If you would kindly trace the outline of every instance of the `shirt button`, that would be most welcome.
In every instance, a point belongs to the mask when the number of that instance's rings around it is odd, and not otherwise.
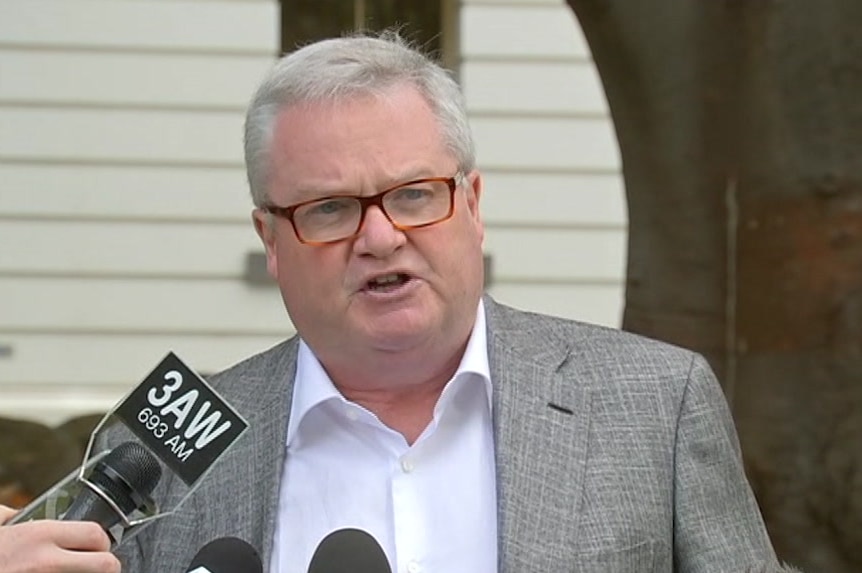
[[[420,565],[416,562],[412,561],[408,563],[407,568],[407,573],[420,573],[421,569]]]
[[[404,473],[408,473],[412,472],[415,468],[413,461],[409,458],[405,457],[401,459],[401,467]],[[408,565],[408,572],[413,573],[413,572]],[[415,562],[410,562],[418,567]]]

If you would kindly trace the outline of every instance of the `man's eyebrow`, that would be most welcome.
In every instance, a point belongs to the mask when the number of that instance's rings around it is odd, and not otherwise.
[[[294,188],[290,193],[297,199],[290,203],[295,203],[333,196],[356,195],[362,194],[362,190],[358,188],[354,189],[345,187],[340,184],[329,186],[325,184],[318,186],[312,185]],[[395,177],[387,177],[376,184],[374,191],[376,193],[416,180],[447,175],[438,173],[428,167],[416,167],[405,170]]]
[[[380,188],[383,189],[390,188],[413,181],[434,177],[444,176],[444,174],[439,174],[428,168],[418,168],[403,172],[400,176],[392,180],[386,185]]]
[[[295,202],[299,202],[332,196],[347,195],[353,195],[357,194],[355,191],[341,187],[310,187],[297,187],[290,192],[296,198]]]

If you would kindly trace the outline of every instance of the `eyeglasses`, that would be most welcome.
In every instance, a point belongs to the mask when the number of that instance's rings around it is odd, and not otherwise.
[[[262,205],[261,210],[290,221],[299,242],[310,245],[323,245],[353,238],[359,233],[369,206],[377,206],[394,227],[402,231],[430,226],[450,219],[454,213],[454,193],[464,176],[459,170],[453,177],[424,178],[402,183],[371,196],[341,195],[311,200],[284,207],[268,204]]]

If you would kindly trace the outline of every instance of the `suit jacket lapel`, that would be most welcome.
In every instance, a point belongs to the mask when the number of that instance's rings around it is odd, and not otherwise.
[[[278,363],[276,379],[278,383],[274,384],[284,396],[270,396],[270,403],[263,405],[262,434],[257,444],[274,444],[273,452],[264,451],[257,454],[259,470],[258,480],[266,494],[263,504],[259,526],[262,536],[262,555],[264,567],[268,567],[272,550],[279,503],[281,477],[285,459],[288,419],[292,401],[298,343],[298,337],[290,340]]]
[[[538,337],[531,330],[537,323],[486,298],[486,315],[488,319],[489,356],[494,394],[494,411],[498,498],[499,572],[551,571],[576,539],[586,462],[590,415],[590,396],[584,385],[561,379],[557,371],[569,358],[569,349],[564,338]]]
[[[285,460],[287,423],[291,405],[296,364],[297,339],[293,338],[268,353],[262,365],[253,372],[246,373],[240,380],[244,390],[239,399],[242,403],[240,410],[247,414],[249,425],[248,434],[237,443],[237,451],[226,459],[221,473],[237,487],[222,487],[219,492],[234,497],[230,504],[237,509],[236,521],[227,532],[244,534],[249,541],[259,549],[265,570],[270,560],[279,501],[281,475]]]

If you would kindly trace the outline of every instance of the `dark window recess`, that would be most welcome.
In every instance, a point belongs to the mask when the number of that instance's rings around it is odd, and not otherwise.
[[[394,26],[399,28],[403,36],[422,47],[424,52],[440,57],[442,45],[442,2],[433,0],[281,0],[281,42],[282,54],[291,51],[297,47],[321,39],[340,36],[353,31],[377,31]]]

